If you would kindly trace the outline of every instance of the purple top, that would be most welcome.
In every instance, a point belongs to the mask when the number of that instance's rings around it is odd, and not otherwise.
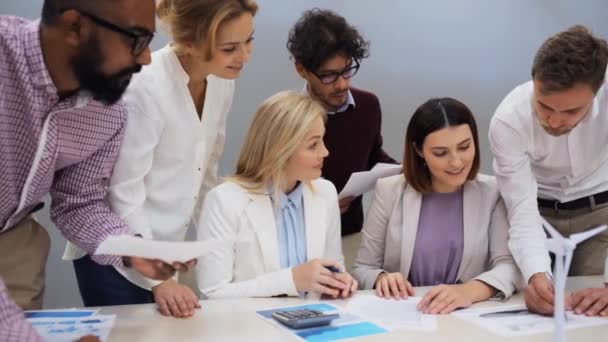
[[[422,198],[420,213],[412,261],[408,279],[413,286],[431,286],[441,284],[453,284],[457,282],[457,276],[462,257],[464,244],[463,223],[463,194],[460,190],[452,193],[434,193],[424,194]]]
[[[127,234],[131,231],[109,208],[105,202],[106,190],[111,172],[119,151],[126,123],[126,113],[122,105],[106,106],[81,94],[60,100],[45,64],[40,43],[39,23],[11,16],[0,16],[0,232],[11,228],[30,213],[35,206],[43,201],[43,197],[50,193],[52,198],[51,218],[64,236],[92,255],[100,243],[111,235]],[[10,301],[0,279],[0,341],[26,341],[38,338],[25,321],[23,317]],[[92,256],[98,262],[122,267],[121,258],[116,256]],[[13,331],[4,329],[8,324]]]

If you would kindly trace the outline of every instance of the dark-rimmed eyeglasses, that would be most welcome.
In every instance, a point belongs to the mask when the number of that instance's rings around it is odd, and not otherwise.
[[[316,72],[312,71],[313,74],[320,80],[322,84],[331,84],[337,81],[338,77],[341,77],[345,79],[349,79],[353,77],[358,71],[360,66],[359,62],[355,59],[353,63],[348,67],[341,71],[337,72],[330,72],[324,73],[326,72],[320,74]]]
[[[117,25],[99,17],[90,13],[78,9],[74,9],[82,15],[88,18],[98,25],[128,37],[133,41],[131,47],[131,52],[133,56],[137,56],[141,54],[149,45],[154,37],[155,33],[154,32],[146,31],[135,32],[134,30],[121,27]],[[63,12],[64,12],[70,9],[64,9]]]

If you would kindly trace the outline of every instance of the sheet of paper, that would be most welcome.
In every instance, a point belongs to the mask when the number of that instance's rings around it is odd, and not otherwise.
[[[97,315],[97,316],[74,318],[42,318],[30,320],[31,323],[44,340],[48,342],[70,342],[75,341],[79,338],[88,335],[95,335],[103,342],[107,341],[115,320],[115,315]]]
[[[256,312],[259,317],[275,326],[292,334],[300,340],[310,342],[323,342],[336,341],[358,337],[368,336],[388,332],[385,328],[379,326],[371,322],[363,320],[359,317],[355,315],[330,304],[320,303],[312,303],[303,305],[287,307],[283,307],[258,311]],[[297,309],[309,309],[323,312],[332,313],[336,312],[340,314],[340,317],[332,321],[330,325],[299,329],[293,329],[275,321],[272,317],[272,313],[279,310],[295,310]]]
[[[101,243],[94,254],[99,254],[140,257],[151,259],[158,259],[168,263],[177,262],[184,262],[195,259],[208,253],[216,249],[230,247],[233,242],[229,240],[217,240],[217,239],[202,241],[180,241],[182,242],[150,240],[128,235],[110,236]]]
[[[470,309],[456,311],[451,314],[471,322],[497,335],[509,337],[514,336],[532,335],[542,333],[553,333],[555,328],[553,317],[544,316],[531,313],[527,313],[515,312],[510,315],[508,314],[494,315],[490,317],[483,317],[484,314],[500,312],[521,310],[525,309],[525,305],[510,305],[490,308]],[[569,330],[600,325],[608,325],[608,320],[596,317],[588,317],[574,314],[568,311],[565,316],[567,317],[565,330]]]
[[[424,314],[415,308],[421,298],[417,297],[413,297],[403,300],[387,299],[381,298],[375,295],[359,294],[350,299],[346,307],[348,311],[360,316],[390,330],[403,330],[401,329],[433,331],[437,329],[436,316]]]
[[[99,309],[89,310],[78,310],[74,308],[72,309],[44,310],[28,310],[24,312],[27,319],[55,318],[74,318],[87,317],[96,315],[99,311]]]
[[[356,172],[351,174],[349,179],[339,195],[340,199],[351,196],[358,196],[367,192],[373,189],[378,179],[395,175],[401,173],[402,167],[401,165],[382,163],[377,163],[370,171]]]

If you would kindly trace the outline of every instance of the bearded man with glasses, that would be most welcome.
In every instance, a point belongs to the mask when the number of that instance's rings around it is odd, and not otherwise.
[[[322,176],[332,182],[340,192],[352,173],[371,169],[377,162],[396,163],[382,148],[381,121],[381,110],[378,98],[370,92],[351,87],[351,79],[357,72],[363,59],[367,58],[369,43],[341,16],[329,10],[312,9],[305,12],[290,31],[287,46],[294,62],[297,73],[306,81],[305,91],[322,104],[329,114],[326,125],[325,143],[329,151],[329,155],[324,162]],[[345,198],[340,201],[342,235],[352,235],[343,241],[347,267],[351,265],[358,245],[359,237],[363,222],[362,197]],[[353,248],[347,248],[352,243]]]
[[[119,101],[134,74],[151,61],[149,46],[155,31],[155,4],[153,0],[44,0],[41,20],[32,21],[12,16],[0,15],[0,141],[0,264],[0,341],[37,341],[42,340],[25,320],[22,309],[41,309],[44,286],[44,269],[49,250],[49,235],[31,215],[43,206],[44,196],[51,195],[51,219],[64,236],[92,255],[103,240],[112,235],[132,234],[127,225],[111,211],[105,201],[107,185],[121,144],[126,122],[126,111]],[[159,261],[140,258],[124,258],[106,255],[93,257],[99,263],[132,268],[149,278],[164,280],[193,263],[168,265]]]

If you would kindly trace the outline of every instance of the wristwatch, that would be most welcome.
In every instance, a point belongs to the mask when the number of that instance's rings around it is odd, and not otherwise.
[[[130,268],[132,267],[131,258],[128,256],[123,256],[122,259],[123,264],[125,268]]]

